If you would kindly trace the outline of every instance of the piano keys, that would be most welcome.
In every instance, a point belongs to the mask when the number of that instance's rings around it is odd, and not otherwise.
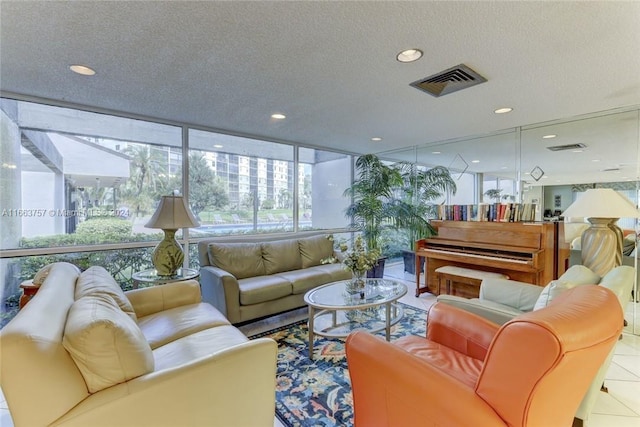
[[[418,240],[416,244],[416,264],[420,262],[420,257],[425,257],[425,280],[421,285],[420,269],[416,268],[416,296],[424,292],[437,293],[437,281],[435,269],[447,265],[462,267],[485,271],[503,273],[515,280],[543,286],[560,275],[566,267],[566,260],[560,259],[558,250],[559,246],[558,223],[546,222],[524,223],[483,222],[469,221],[434,221],[430,221],[438,233],[436,237]],[[461,296],[478,296],[469,294],[470,290],[462,288]]]

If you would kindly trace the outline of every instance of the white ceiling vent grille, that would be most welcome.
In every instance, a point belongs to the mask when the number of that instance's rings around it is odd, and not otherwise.
[[[433,96],[438,97],[463,89],[474,86],[487,81],[487,79],[483,77],[470,68],[463,64],[460,64],[456,66],[410,84],[412,86],[428,93]]]
[[[582,149],[586,147],[586,145],[581,143],[576,143],[578,144],[571,144],[554,146],[546,147],[548,150],[553,151],[558,151],[571,150]]]

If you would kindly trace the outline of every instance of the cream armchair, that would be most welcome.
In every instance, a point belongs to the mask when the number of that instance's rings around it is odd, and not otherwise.
[[[249,340],[213,307],[201,301],[199,284],[195,281],[180,282],[123,293],[104,269],[92,267],[81,274],[72,264],[58,263],[52,265],[38,293],[0,333],[0,382],[15,426],[226,426],[273,426],[275,399],[276,343],[269,339]]]
[[[601,278],[582,265],[573,265],[557,280],[544,287],[511,280],[497,279],[484,279],[480,287],[479,299],[467,299],[449,295],[439,295],[437,300],[444,303],[458,307],[483,317],[497,324],[502,325],[516,316],[547,305],[564,288],[590,284],[598,284],[613,291],[622,306],[623,311],[630,300],[631,292],[634,282],[635,272],[634,268],[627,266],[617,267]],[[576,418],[583,421],[587,421],[602,385],[613,355],[612,350],[595,377],[576,414]]]

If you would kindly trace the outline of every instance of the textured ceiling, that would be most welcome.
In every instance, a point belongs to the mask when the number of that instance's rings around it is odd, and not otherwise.
[[[381,152],[408,146],[483,134],[515,127],[640,104],[640,2],[372,2],[364,1],[332,2],[158,1],[149,2],[73,1],[0,2],[0,88],[4,94],[29,95],[217,129],[233,133],[357,152]],[[435,99],[408,84],[463,62],[489,80],[485,83]],[[423,49],[425,56],[415,63],[401,64],[394,56],[406,47]],[[72,63],[92,66],[98,73],[92,77],[75,75],[67,69]],[[511,114],[495,115],[492,110],[506,105],[515,109]],[[288,115],[284,122],[269,119],[275,111]],[[381,142],[371,143],[373,136],[384,138]]]

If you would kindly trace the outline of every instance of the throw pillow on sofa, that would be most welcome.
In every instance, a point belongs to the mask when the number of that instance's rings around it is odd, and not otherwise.
[[[92,266],[81,274],[76,284],[75,295],[75,299],[77,300],[85,296],[94,295],[107,295],[113,298],[122,311],[131,317],[135,322],[137,318],[133,307],[123,291],[107,270],[99,266]]]
[[[69,310],[63,338],[63,345],[75,362],[83,377],[90,394],[154,371],[154,360],[152,351],[142,332],[134,320],[121,310],[113,298],[108,295],[89,295],[76,300]]]
[[[590,284],[598,284],[601,277],[594,273],[587,267],[580,265],[574,265],[556,280],[552,281],[543,289],[534,305],[533,310],[537,310],[546,307],[555,297],[563,292],[576,286]]]
[[[563,292],[577,286],[577,284],[569,282],[565,282],[560,280],[554,280],[544,287],[533,308],[533,310],[537,310],[545,307],[557,296]]]

